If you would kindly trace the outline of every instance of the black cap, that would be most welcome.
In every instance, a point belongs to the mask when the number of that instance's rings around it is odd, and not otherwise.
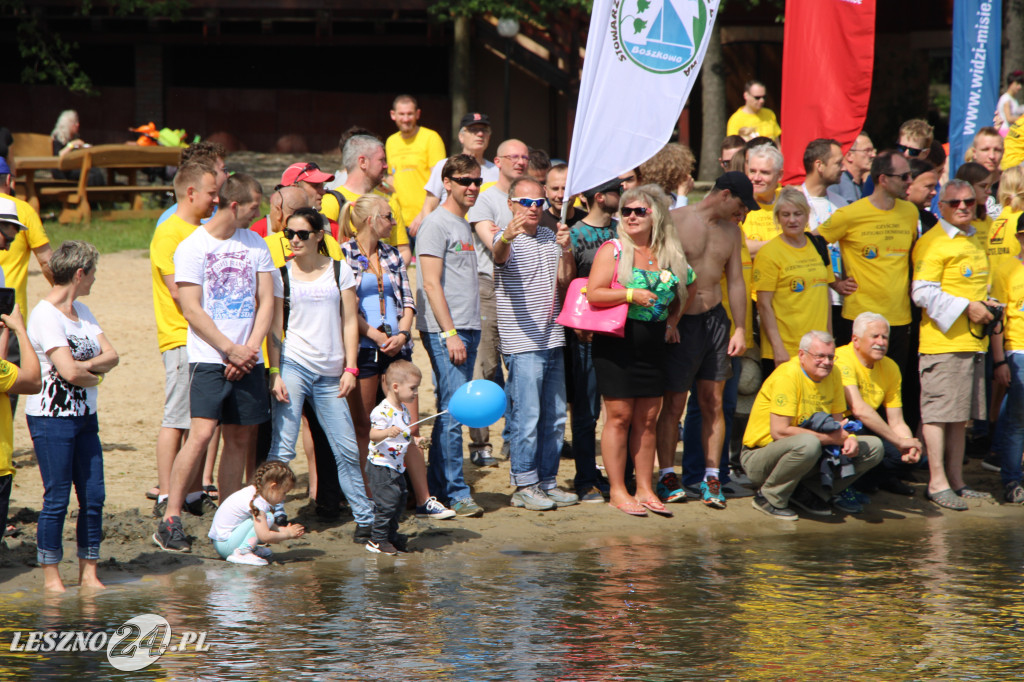
[[[476,124],[486,125],[490,128],[491,124],[488,115],[477,112],[472,112],[463,116],[460,122],[460,128],[464,128]]]
[[[760,206],[754,198],[752,184],[746,175],[739,171],[730,171],[725,173],[716,180],[714,187],[717,190],[728,190],[734,195],[740,198],[746,207],[752,211],[759,210]]]
[[[621,182],[618,178],[615,178],[585,191],[581,194],[589,200],[593,198],[598,193],[608,193],[612,192],[617,193],[622,193]]]

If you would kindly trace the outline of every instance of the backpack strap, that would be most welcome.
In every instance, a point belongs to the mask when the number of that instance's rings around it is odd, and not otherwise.
[[[282,335],[286,332],[290,313],[290,293],[289,278],[287,270],[287,263],[279,268],[282,277],[283,299],[283,322]]]
[[[828,252],[828,246],[826,240],[822,236],[814,234],[810,232],[804,232],[815,248],[822,260],[825,266],[830,270],[832,269],[832,265],[831,258]]]

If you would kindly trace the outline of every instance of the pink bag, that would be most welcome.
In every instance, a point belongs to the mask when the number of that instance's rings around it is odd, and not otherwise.
[[[619,337],[623,337],[629,303],[606,307],[591,307],[586,296],[588,278],[576,278],[569,285],[561,312],[556,319],[557,323],[570,328]],[[620,248],[617,240],[611,240],[616,252],[616,263],[617,265]],[[625,288],[613,278],[610,288],[617,289]]]

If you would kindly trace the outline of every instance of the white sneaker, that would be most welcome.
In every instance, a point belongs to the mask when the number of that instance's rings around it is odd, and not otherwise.
[[[251,551],[259,557],[265,559],[269,562],[273,558],[273,552],[269,547],[258,545]]]
[[[236,548],[232,554],[228,556],[226,560],[232,563],[257,566],[264,566],[268,564],[267,560],[257,555],[247,546]]]
[[[418,518],[430,518],[439,520],[448,519],[456,516],[456,512],[446,507],[434,497],[430,497],[424,505],[417,507],[415,513]]]

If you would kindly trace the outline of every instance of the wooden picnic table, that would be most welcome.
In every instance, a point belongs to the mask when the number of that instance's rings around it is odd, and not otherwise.
[[[132,211],[142,210],[143,194],[173,191],[172,185],[139,185],[136,178],[139,170],[155,167],[176,166],[180,163],[181,148],[157,147],[118,144],[84,147],[70,151],[61,157],[17,157],[14,164],[19,173],[25,172],[26,200],[38,209],[40,198],[57,198],[63,203],[63,209],[59,217],[61,223],[89,221],[91,217],[90,200],[128,200]],[[65,181],[40,187],[34,176],[35,171],[43,169],[76,170],[80,172],[78,181]],[[103,169],[107,172],[108,185],[91,187],[87,184],[89,172],[93,168]],[[114,185],[117,173],[127,175],[127,185]]]

